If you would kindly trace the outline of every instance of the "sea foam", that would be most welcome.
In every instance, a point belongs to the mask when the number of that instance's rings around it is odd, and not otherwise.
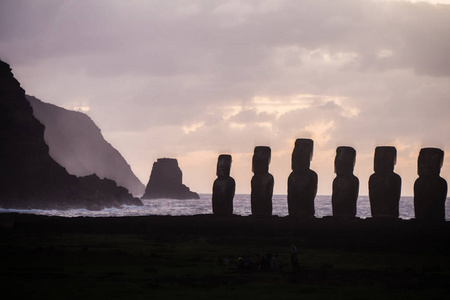
[[[109,208],[97,211],[92,211],[84,209],[58,210],[46,210],[4,209],[0,208],[0,213],[16,212],[21,213],[41,215],[68,217],[111,217],[134,216],[161,215],[181,216],[186,215],[212,214],[212,194],[200,194],[200,199],[185,200],[165,199],[142,200],[145,206],[125,206],[121,208]],[[234,205],[233,213],[237,215],[246,216],[251,214],[250,195],[246,194],[237,194],[234,199]],[[326,196],[318,195],[315,200],[315,217],[320,218],[332,215],[331,196]],[[413,197],[401,197],[399,206],[400,218],[405,219],[409,219],[414,218],[414,212]],[[273,204],[273,215],[282,216],[287,216],[288,212],[286,195],[274,195],[272,200]],[[359,196],[357,203],[357,217],[362,218],[366,218],[371,217],[370,205],[368,196]],[[450,202],[447,198],[446,205],[446,220],[450,221]]]

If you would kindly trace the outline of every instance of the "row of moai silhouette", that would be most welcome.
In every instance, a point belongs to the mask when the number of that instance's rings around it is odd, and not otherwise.
[[[421,219],[445,220],[445,204],[447,193],[447,182],[439,176],[443,163],[444,153],[441,149],[433,148],[422,148],[418,158],[418,173],[419,177],[414,183],[414,209],[416,218]],[[396,147],[382,146],[375,149],[374,162],[374,172],[369,179],[369,195],[372,218],[399,218],[399,204],[401,193],[401,177],[393,171],[396,163]],[[292,155],[292,171],[288,179],[288,216],[308,218],[314,217],[315,212],[314,201],[317,193],[318,175],[309,167],[313,154],[313,139],[297,139]],[[353,173],[356,160],[356,152],[354,148],[346,146],[337,147],[334,165],[336,177],[333,181],[332,191],[332,209],[334,217],[347,218],[354,218],[356,214],[357,201],[359,190],[359,180]],[[252,165],[254,175],[251,181],[251,207],[252,215],[259,216],[272,216],[272,200],[274,181],[273,177],[269,172],[269,167],[271,156],[271,148],[264,146],[257,146],[254,150]],[[231,215],[233,211],[233,200],[235,192],[235,181],[230,176],[231,163],[232,159],[230,155],[219,155],[217,169],[217,178],[214,183],[212,200],[213,214],[222,215]]]

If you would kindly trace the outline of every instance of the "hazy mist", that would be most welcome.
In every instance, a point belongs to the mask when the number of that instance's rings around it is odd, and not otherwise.
[[[218,154],[229,153],[233,158],[231,176],[236,179],[236,193],[250,193],[251,161],[254,145],[270,146],[273,152],[269,171],[274,177],[274,194],[286,194],[295,138],[312,138],[315,143],[311,167],[319,176],[318,194],[331,194],[336,146],[352,146],[356,151],[355,174],[360,180],[360,194],[366,195],[368,178],[372,172],[375,146],[395,146],[398,152],[395,172],[402,177],[402,195],[412,195],[412,186],[417,176],[417,158],[421,147],[430,146],[450,150],[450,59],[450,6],[443,1],[414,2],[406,1],[317,0],[289,1],[38,1],[0,1],[0,58],[8,63],[25,90],[43,101],[87,113],[101,129],[104,137],[122,154],[142,182],[147,182],[153,162],[160,157],[176,157],[183,172],[183,182],[196,192],[211,193],[214,180]],[[440,176],[450,180],[450,161],[447,154]]]

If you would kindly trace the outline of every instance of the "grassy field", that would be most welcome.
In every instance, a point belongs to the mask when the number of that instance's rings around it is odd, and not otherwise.
[[[16,299],[177,299],[221,299],[240,298],[263,299],[346,299],[350,298],[379,299],[425,299],[449,299],[450,260],[447,248],[426,247],[413,251],[407,247],[352,247],[353,243],[313,243],[308,235],[295,234],[291,232],[263,235],[244,231],[241,235],[234,231],[229,234],[213,234],[208,230],[188,234],[178,233],[176,229],[151,231],[115,230],[119,232],[99,232],[64,230],[49,231],[33,227],[18,227],[2,231],[0,245],[2,291]],[[257,261],[261,254],[277,254],[283,270],[258,270]],[[290,244],[297,245],[300,269],[295,272],[291,266]],[[245,256],[251,257],[253,267],[240,268],[239,258]],[[448,238],[442,241],[448,246]],[[62,226],[57,221],[54,226]],[[391,242],[387,233],[387,243]],[[328,238],[326,232],[322,236]]]

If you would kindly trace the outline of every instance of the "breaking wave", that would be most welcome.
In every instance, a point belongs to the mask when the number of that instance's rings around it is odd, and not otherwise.
[[[60,210],[46,210],[4,209],[0,208],[0,213],[14,212],[31,214],[66,217],[110,217],[133,216],[162,215],[180,216],[185,215],[212,214],[211,194],[200,194],[200,199],[185,200],[165,199],[142,200],[145,206],[125,206],[122,208],[109,208],[97,211],[92,211],[84,209]],[[237,194],[234,199],[234,214],[244,216],[251,215],[250,199],[250,195],[246,194]],[[315,200],[315,216],[319,218],[332,215],[331,196],[317,196]],[[414,218],[414,214],[413,197],[401,197],[399,210],[401,219],[409,219]],[[273,214],[280,216],[287,216],[288,212],[286,195],[273,195]],[[371,217],[369,200],[368,196],[359,196],[357,204],[357,217],[362,218]],[[450,201],[446,201],[446,220],[450,220]]]

